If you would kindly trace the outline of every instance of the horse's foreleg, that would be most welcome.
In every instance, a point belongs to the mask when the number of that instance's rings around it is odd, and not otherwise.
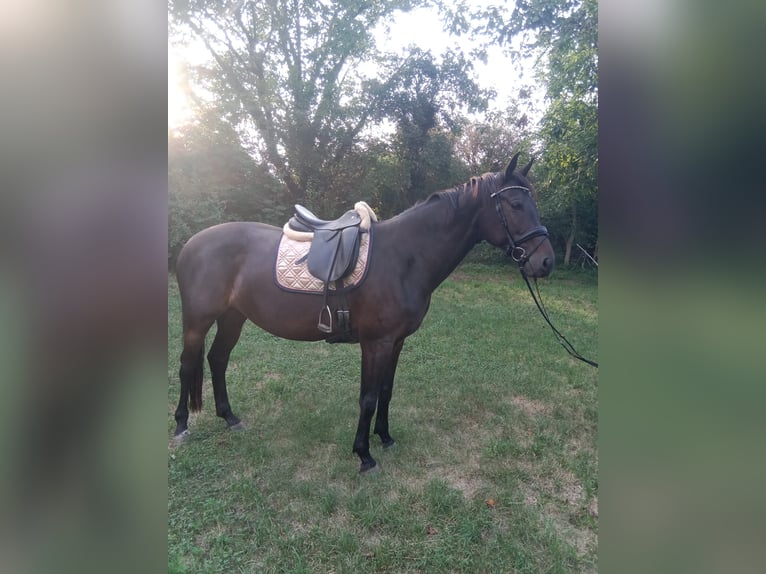
[[[362,343],[362,356],[361,385],[359,402],[360,408],[359,422],[353,447],[353,452],[357,454],[361,461],[360,472],[368,471],[376,466],[376,462],[370,454],[369,447],[369,435],[372,418],[374,414],[383,382],[388,380],[389,373],[393,373],[394,344],[386,342],[376,342],[372,343]]]
[[[374,431],[380,438],[385,449],[396,443],[389,433],[389,423],[388,419],[389,405],[392,394],[395,373],[400,353],[403,345],[404,338],[394,345],[391,368],[386,377],[381,383],[378,401]]]
[[[232,308],[223,315],[217,319],[217,332],[208,355],[208,361],[210,368],[217,416],[223,418],[231,429],[239,429],[244,428],[239,418],[234,415],[230,406],[227,391],[225,374],[227,369],[231,352],[239,339],[246,317]]]

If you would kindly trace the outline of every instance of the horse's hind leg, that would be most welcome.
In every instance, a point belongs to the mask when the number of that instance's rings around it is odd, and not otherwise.
[[[183,350],[181,356],[181,364],[179,375],[181,389],[179,401],[175,414],[175,418],[177,425],[174,434],[177,441],[181,441],[188,433],[189,402],[193,411],[199,411],[201,407],[204,360],[204,346],[205,336],[210,325],[195,329],[185,329],[184,334]]]
[[[223,418],[231,429],[240,429],[244,427],[239,418],[234,415],[230,406],[227,392],[225,376],[231,352],[239,339],[246,317],[234,309],[229,309],[225,314],[217,319],[217,333],[208,355],[208,361],[210,366],[217,416]]]
[[[387,373],[385,379],[381,381],[374,430],[373,432],[379,436],[385,449],[396,443],[389,433],[389,423],[388,419],[389,405],[391,399],[396,368],[398,363],[399,356],[403,346],[404,338],[394,345],[391,370]]]

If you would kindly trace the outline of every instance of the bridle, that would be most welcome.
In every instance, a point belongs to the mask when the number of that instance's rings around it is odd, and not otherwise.
[[[532,228],[514,240],[511,233],[501,205],[500,194],[513,189],[520,189],[529,194],[529,188],[517,185],[503,187],[489,196],[495,200],[495,208],[508,239],[508,246],[505,253],[518,263],[520,272],[537,307],[543,317],[555,334],[559,342],[570,355],[598,369],[598,363],[584,357],[577,352],[569,341],[558,330],[552,323],[542,302],[536,278],[534,280],[537,291],[536,295],[524,270],[524,266],[537,249],[541,246],[549,235],[546,227],[541,225]],[[543,238],[528,254],[522,244],[536,237]]]
[[[500,198],[500,194],[509,190],[516,189],[524,190],[528,195],[530,192],[529,188],[517,185],[503,187],[489,196],[495,199],[495,209],[500,219],[508,240],[508,246],[506,250],[506,254],[516,261],[523,273],[523,267],[536,250],[544,243],[544,238],[548,237],[548,231],[546,227],[541,225],[534,227],[526,232],[520,237],[514,240],[511,233],[504,213],[502,209]],[[536,237],[544,237],[528,254],[522,244]]]

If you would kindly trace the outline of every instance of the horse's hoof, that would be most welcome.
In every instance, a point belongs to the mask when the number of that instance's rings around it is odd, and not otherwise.
[[[229,425],[229,429],[233,431],[242,431],[247,430],[247,426],[244,422],[240,421],[230,426]]]
[[[179,446],[185,443],[190,435],[190,430],[186,429],[173,437],[172,441],[174,446]]]
[[[387,441],[382,441],[382,445],[384,449],[387,449],[393,447],[396,443],[396,442],[393,438],[389,438],[389,440]]]
[[[359,472],[361,474],[369,474],[377,470],[377,465],[376,461],[372,460],[370,461],[362,463]]]

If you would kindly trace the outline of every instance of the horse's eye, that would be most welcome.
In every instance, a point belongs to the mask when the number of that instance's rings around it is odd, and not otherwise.
[[[523,208],[523,203],[518,201],[513,201],[515,202],[511,202],[511,205],[512,209],[517,210],[522,210]]]

